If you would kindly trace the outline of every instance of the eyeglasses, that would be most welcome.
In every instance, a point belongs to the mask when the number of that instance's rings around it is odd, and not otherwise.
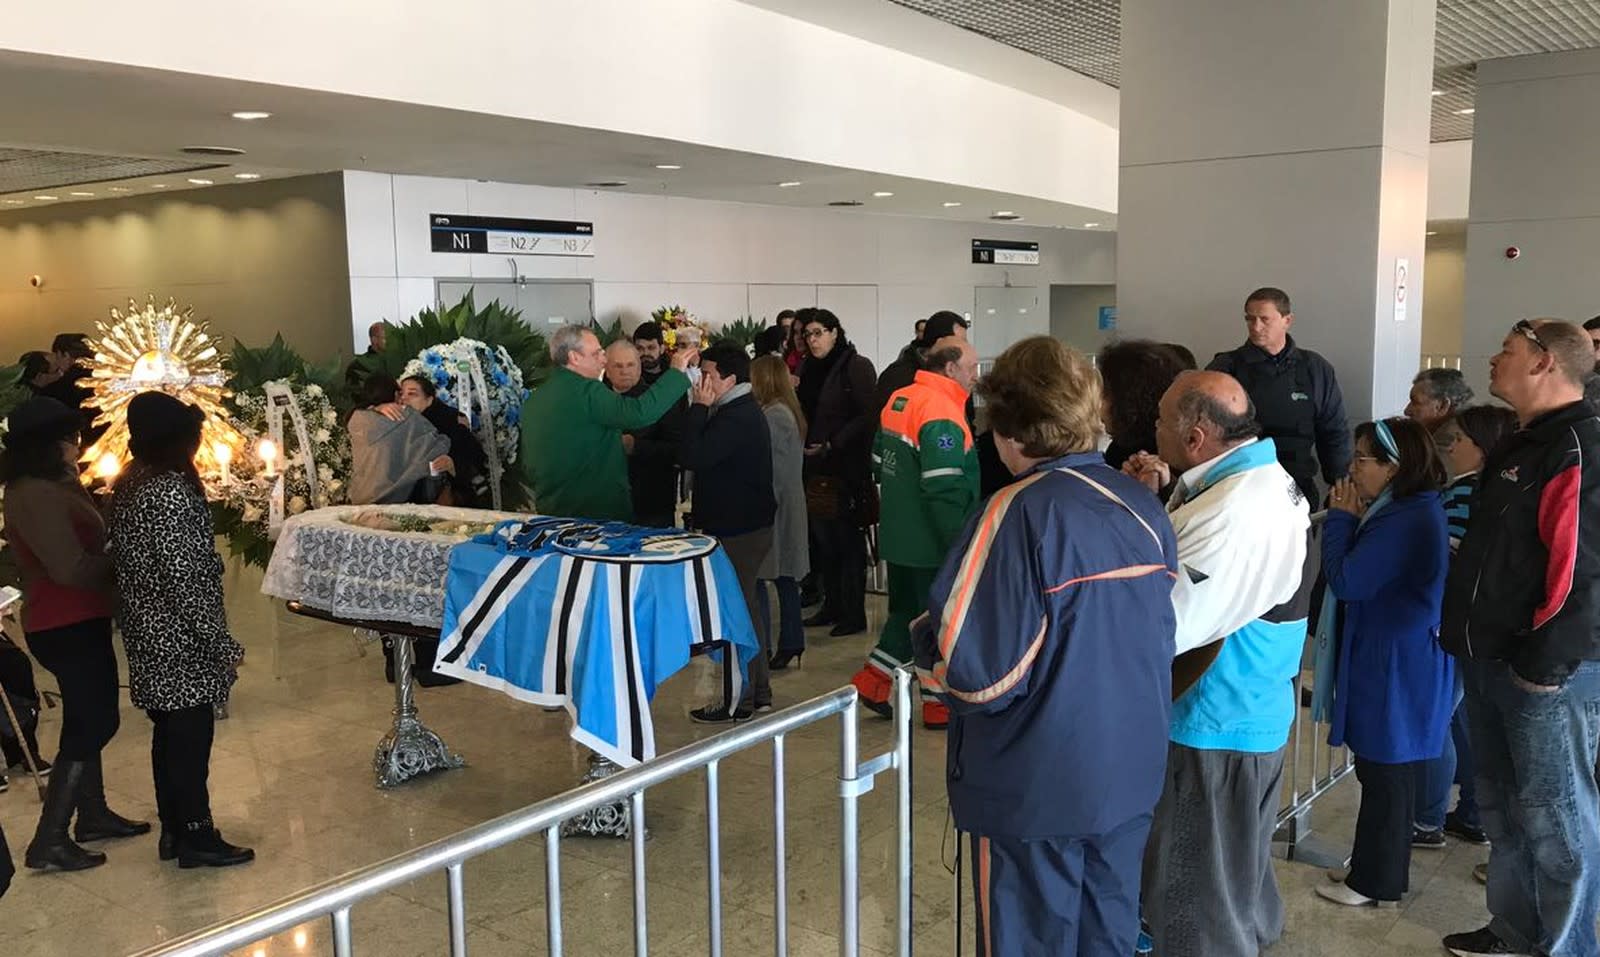
[[[803,335],[806,340],[815,340],[824,337],[829,331],[822,327],[804,330]]]
[[[1530,320],[1523,319],[1514,324],[1511,330],[1513,334],[1518,334],[1526,338],[1542,351],[1548,351],[1548,347],[1539,336],[1536,328]]]

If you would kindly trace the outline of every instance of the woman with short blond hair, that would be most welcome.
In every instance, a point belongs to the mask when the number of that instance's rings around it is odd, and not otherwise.
[[[972,836],[980,954],[1052,953],[1123,954],[1132,952],[1140,924],[1137,909],[1142,854],[1165,774],[1175,622],[1170,596],[1178,552],[1172,528],[1159,501],[1134,480],[1110,468],[1096,449],[1101,427],[1100,377],[1084,357],[1049,337],[1033,337],[1007,348],[977,388],[989,415],[999,455],[1017,479],[993,495],[949,554],[930,592],[929,618],[935,624],[918,660],[939,659],[932,667],[948,694],[947,788],[957,827]]]

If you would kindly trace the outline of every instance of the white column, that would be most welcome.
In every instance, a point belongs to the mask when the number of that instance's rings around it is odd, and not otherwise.
[[[1467,246],[1463,361],[1474,389],[1486,389],[1488,357],[1494,354],[1511,326],[1518,318],[1548,316],[1582,322],[1600,313],[1600,169],[1600,50],[1490,60],[1479,64]]]
[[[1119,326],[1124,334],[1186,343],[1201,359],[1244,342],[1243,299],[1256,286],[1279,286],[1292,297],[1296,321],[1291,333],[1301,346],[1324,354],[1336,367],[1352,421],[1401,409],[1419,360],[1435,0],[1282,0],[1124,0],[1118,263]],[[1396,311],[1397,262],[1409,264],[1405,310]]]

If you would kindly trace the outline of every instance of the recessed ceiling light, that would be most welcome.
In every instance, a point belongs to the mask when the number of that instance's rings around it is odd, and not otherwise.
[[[1012,211],[1001,210],[994,213],[989,217],[991,220],[1002,221],[1014,221],[1022,219],[1022,216]]]
[[[110,192],[129,192],[131,191],[129,187],[117,186],[108,187]]]
[[[1425,236],[1430,237],[1438,235],[1438,231],[1430,230],[1425,232]]]
[[[1444,91],[1435,89],[1431,91],[1431,95],[1436,97],[1444,95]]]
[[[609,180],[605,181],[597,181],[584,184],[590,188],[617,188],[624,187],[628,185],[627,181],[615,180]]]
[[[156,189],[163,189],[167,188],[167,184],[161,183],[152,184],[151,188]]]
[[[188,178],[187,182],[194,185],[201,186],[207,186],[215,184],[213,180],[202,178]]]
[[[875,191],[872,195],[877,198],[886,198],[891,197],[895,194],[890,191]]]
[[[998,216],[1011,216],[1016,215],[1013,211],[1007,210],[998,210],[993,213],[993,215]]]
[[[797,187],[803,185],[801,181],[786,181],[776,184],[781,188],[788,188]]]
[[[263,111],[236,111],[231,114],[232,117],[239,120],[248,121],[260,120],[270,118],[273,114]]]
[[[8,199],[4,201],[6,205],[21,205],[25,204],[25,200],[15,199]]]
[[[1098,222],[1088,222],[1084,224],[1084,228],[1096,228],[1101,226],[1102,224]]]
[[[1461,109],[1454,111],[1457,115],[1471,115],[1475,113],[1475,108],[1470,107],[1468,108]]]
[[[827,204],[831,207],[858,207],[864,205],[860,200],[840,200],[838,201],[831,201]]]
[[[236,173],[233,178],[244,180],[255,180],[261,178],[261,174],[255,173]]]
[[[44,195],[43,194],[32,197],[36,200],[47,201],[53,201],[58,199],[58,197],[53,195]]]
[[[245,154],[245,150],[239,148],[224,146],[189,146],[181,148],[180,152],[190,155],[215,156],[236,156]]]
[[[681,170],[683,166],[675,164],[656,164],[655,168],[659,170],[670,171]]]
[[[942,204],[944,208],[950,208],[959,207],[963,204],[961,202],[953,201],[947,201]]]
[[[74,191],[69,193],[70,196],[77,197],[92,197],[96,194],[92,192],[82,191]]]

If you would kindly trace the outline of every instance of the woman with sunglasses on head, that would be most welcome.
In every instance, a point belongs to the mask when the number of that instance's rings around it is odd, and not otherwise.
[[[1445,834],[1482,847],[1490,842],[1481,824],[1473,779],[1473,766],[1464,710],[1460,705],[1462,693],[1459,671],[1452,699],[1454,707],[1449,730],[1439,757],[1426,763],[1418,788],[1413,847],[1436,849],[1446,847]],[[1441,495],[1448,527],[1450,554],[1454,556],[1468,525],[1471,504],[1487,454],[1517,427],[1515,414],[1508,408],[1478,404],[1451,412],[1433,428],[1433,438],[1452,481]],[[1447,812],[1451,790],[1454,784],[1461,785],[1457,809]]]
[[[1397,903],[1408,888],[1415,796],[1425,763],[1441,754],[1453,701],[1455,667],[1438,642],[1441,605],[1449,555],[1448,531],[1440,496],[1446,473],[1429,433],[1416,422],[1398,416],[1358,426],[1350,474],[1333,487],[1321,546],[1327,591],[1316,627],[1316,686],[1312,707],[1314,716],[1330,721],[1330,746],[1350,746],[1362,791],[1349,870],[1329,873],[1340,882],[1318,887],[1321,897],[1348,906]]]

